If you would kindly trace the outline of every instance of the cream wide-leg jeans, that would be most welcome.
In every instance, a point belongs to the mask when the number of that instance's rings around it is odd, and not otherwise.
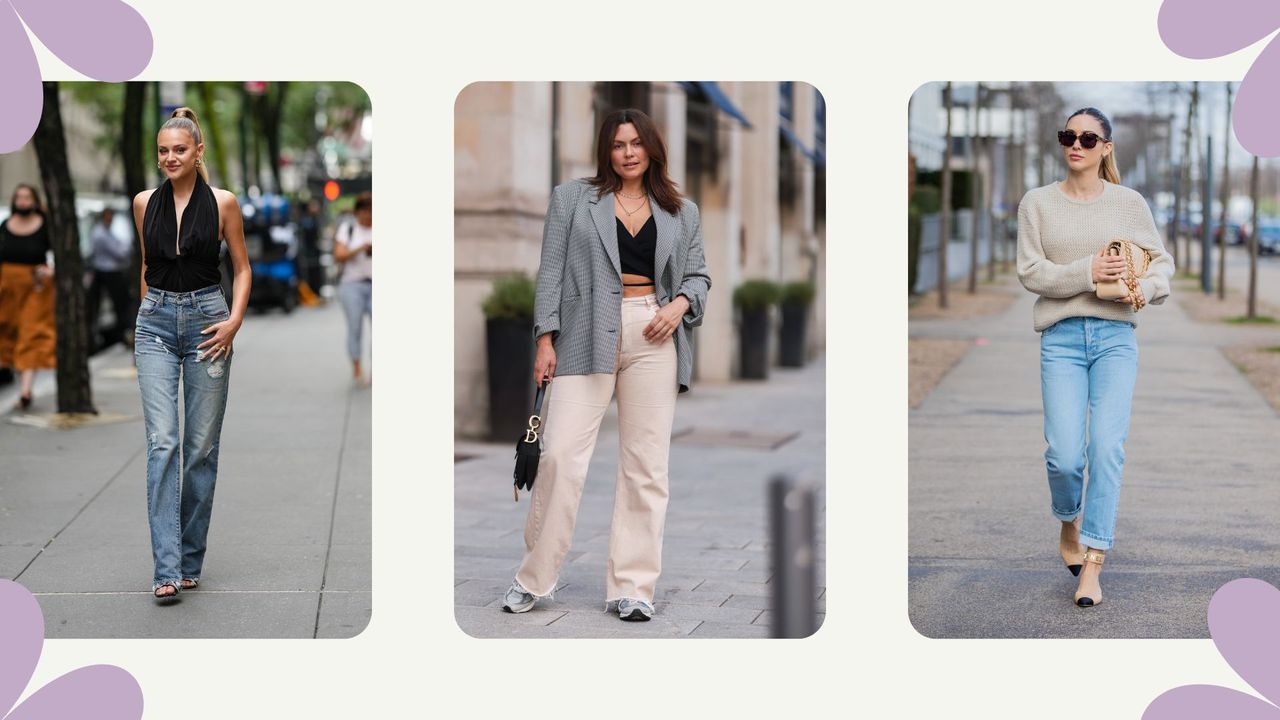
[[[650,344],[642,333],[659,308],[655,295],[622,299],[620,340],[615,374],[559,375],[548,386],[542,438],[543,446],[525,530],[526,553],[515,579],[533,596],[547,596],[555,589],[562,560],[569,549],[582,493],[600,425],[611,398],[617,396],[620,450],[606,574],[606,603],[626,597],[653,602],[656,582],[661,570],[662,541],[668,497],[668,459],[677,390],[677,361],[673,338]]]

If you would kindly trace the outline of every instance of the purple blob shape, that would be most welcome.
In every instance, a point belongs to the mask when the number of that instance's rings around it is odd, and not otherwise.
[[[1210,685],[1188,685],[1174,688],[1160,695],[1148,705],[1142,716],[1142,720],[1202,720],[1206,718],[1229,718],[1233,720],[1280,720],[1280,709],[1253,696],[1225,687]]]
[[[36,668],[42,647],[44,627],[42,613],[36,600],[23,586],[9,580],[0,579],[0,718],[12,707],[22,693]]]
[[[38,63],[25,30],[13,8],[5,0],[0,0],[0,69],[0,98],[4,98],[4,108],[0,115],[0,153],[8,153],[20,149],[32,136],[38,124],[42,110],[43,100]],[[3,681],[0,677],[0,703],[4,702]]]
[[[1274,41],[1264,49],[1245,76],[1239,88],[1233,107],[1233,128],[1237,138],[1243,147],[1253,154],[1264,157],[1280,157],[1280,137],[1276,136],[1275,129],[1280,113],[1280,96],[1274,91],[1280,80],[1280,43]]]
[[[74,69],[96,80],[119,82],[133,78],[146,67],[153,53],[153,38],[149,27],[138,11],[118,0],[9,0],[27,25],[46,47]]]
[[[1218,650],[1240,677],[1262,695],[1273,702],[1280,700],[1280,677],[1275,668],[1276,647],[1280,647],[1280,591],[1265,581],[1247,578],[1232,581],[1221,587],[1211,599],[1208,614],[1208,623],[1211,635]],[[1280,709],[1275,716],[1280,719]]]
[[[48,720],[54,718],[98,718],[102,720],[138,720],[143,714],[143,695],[137,682],[126,670],[110,665],[93,665],[77,669],[52,681],[26,699],[22,704],[8,715],[4,720]]]
[[[1162,40],[1168,48],[1178,55],[1192,59],[1214,58],[1233,53],[1258,41],[1280,28],[1280,3],[1251,0],[1164,0],[1158,15],[1158,29]]]

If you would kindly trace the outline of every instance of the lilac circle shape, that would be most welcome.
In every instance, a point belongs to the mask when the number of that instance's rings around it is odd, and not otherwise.
[[[0,153],[12,152],[21,148],[30,140],[39,122],[43,104],[40,70],[27,28],[51,51],[77,71],[97,80],[120,82],[134,77],[148,65],[154,50],[154,41],[149,26],[139,13],[121,0],[0,0],[0,90],[4,111],[0,113]]]

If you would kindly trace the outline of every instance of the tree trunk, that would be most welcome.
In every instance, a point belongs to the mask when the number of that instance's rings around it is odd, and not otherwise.
[[[944,309],[948,307],[947,288],[947,255],[950,226],[952,200],[951,196],[952,126],[953,100],[952,83],[948,82],[945,89],[946,127],[941,186],[941,214],[939,226],[938,259],[938,295],[939,307]]]
[[[1219,299],[1225,299],[1225,271],[1226,259],[1228,207],[1230,199],[1230,186],[1229,157],[1231,130],[1231,108],[1232,90],[1231,83],[1229,80],[1226,84],[1226,140],[1223,144],[1223,163],[1222,186],[1220,190],[1220,201],[1222,206],[1220,216],[1218,241],[1219,259],[1217,289]]]
[[[196,82],[197,90],[203,105],[202,126],[207,132],[205,156],[206,163],[212,158],[216,174],[213,180],[222,187],[227,187],[231,182],[228,171],[226,150],[221,131],[221,124],[214,109],[214,102],[213,91],[209,82]]]
[[[244,83],[240,83],[240,93],[241,107],[239,117],[239,130],[238,135],[240,160],[242,179],[242,191],[247,192],[251,186],[256,185],[257,181],[251,174],[249,158],[250,133],[249,121],[251,100]]]
[[[1189,257],[1190,253],[1189,240],[1183,245],[1178,245],[1182,235],[1181,226],[1181,215],[1187,204],[1185,200],[1189,195],[1191,183],[1190,170],[1190,162],[1192,127],[1198,101],[1198,82],[1193,82],[1191,98],[1188,105],[1181,158],[1181,172],[1178,189],[1175,198],[1175,211],[1173,224],[1174,250],[1175,262],[1184,267],[1186,272],[1190,271]],[[1179,251],[1180,246],[1183,250]]]
[[[993,150],[994,137],[994,102],[993,107],[988,111],[987,131],[984,135],[984,152],[989,168],[989,176],[983,187],[985,200],[984,205],[990,237],[989,242],[989,254],[987,268],[987,280],[994,283],[996,266],[999,253],[1000,244],[998,239],[1002,233],[997,232],[994,204],[994,198],[996,170],[995,154]]]
[[[979,264],[981,201],[982,195],[980,181],[980,141],[978,123],[981,113],[981,98],[982,86],[979,82],[975,87],[975,97],[969,113],[971,126],[970,131],[969,153],[970,157],[971,213],[970,262],[968,282],[968,294],[976,294]]]
[[[146,165],[148,156],[145,149],[144,132],[146,85],[140,82],[126,82],[124,86],[125,97],[122,119],[121,149],[122,155],[126,197],[131,201],[134,196],[146,189]],[[135,222],[128,224],[134,240],[132,258],[130,265],[130,278],[141,278],[141,256]],[[135,305],[141,299],[137,297],[140,288],[139,283],[131,280],[128,284],[130,297]],[[128,214],[132,221],[132,207]]]
[[[288,86],[287,82],[275,82],[276,93],[266,92],[259,99],[259,124],[263,138],[266,142],[269,163],[274,186],[274,192],[283,193],[280,170],[281,151],[280,130],[282,111]]]
[[[75,203],[76,194],[72,183],[60,110],[59,87],[58,82],[44,82],[43,86],[44,106],[33,140],[49,205],[49,236],[55,262],[56,342],[58,411],[62,413],[96,413],[92,400],[88,362],[89,353],[82,259]]]
[[[1249,275],[1247,305],[1247,318],[1252,319],[1256,318],[1256,296],[1258,245],[1257,239],[1259,234],[1259,212],[1258,208],[1260,199],[1259,186],[1259,158],[1254,156],[1252,166],[1250,185],[1252,204],[1250,229],[1248,244],[1249,264]]]

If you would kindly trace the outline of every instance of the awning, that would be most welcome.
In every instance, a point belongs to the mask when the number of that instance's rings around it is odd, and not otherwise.
[[[745,127],[749,129],[753,126],[742,111],[736,107],[715,81],[678,81],[678,84],[690,93],[700,93],[704,96],[721,111],[737,120]]]
[[[816,164],[819,163],[819,155],[814,151],[806,147],[792,129],[786,125],[784,120],[779,124],[779,128],[782,135],[786,140],[798,148],[805,157]]]

